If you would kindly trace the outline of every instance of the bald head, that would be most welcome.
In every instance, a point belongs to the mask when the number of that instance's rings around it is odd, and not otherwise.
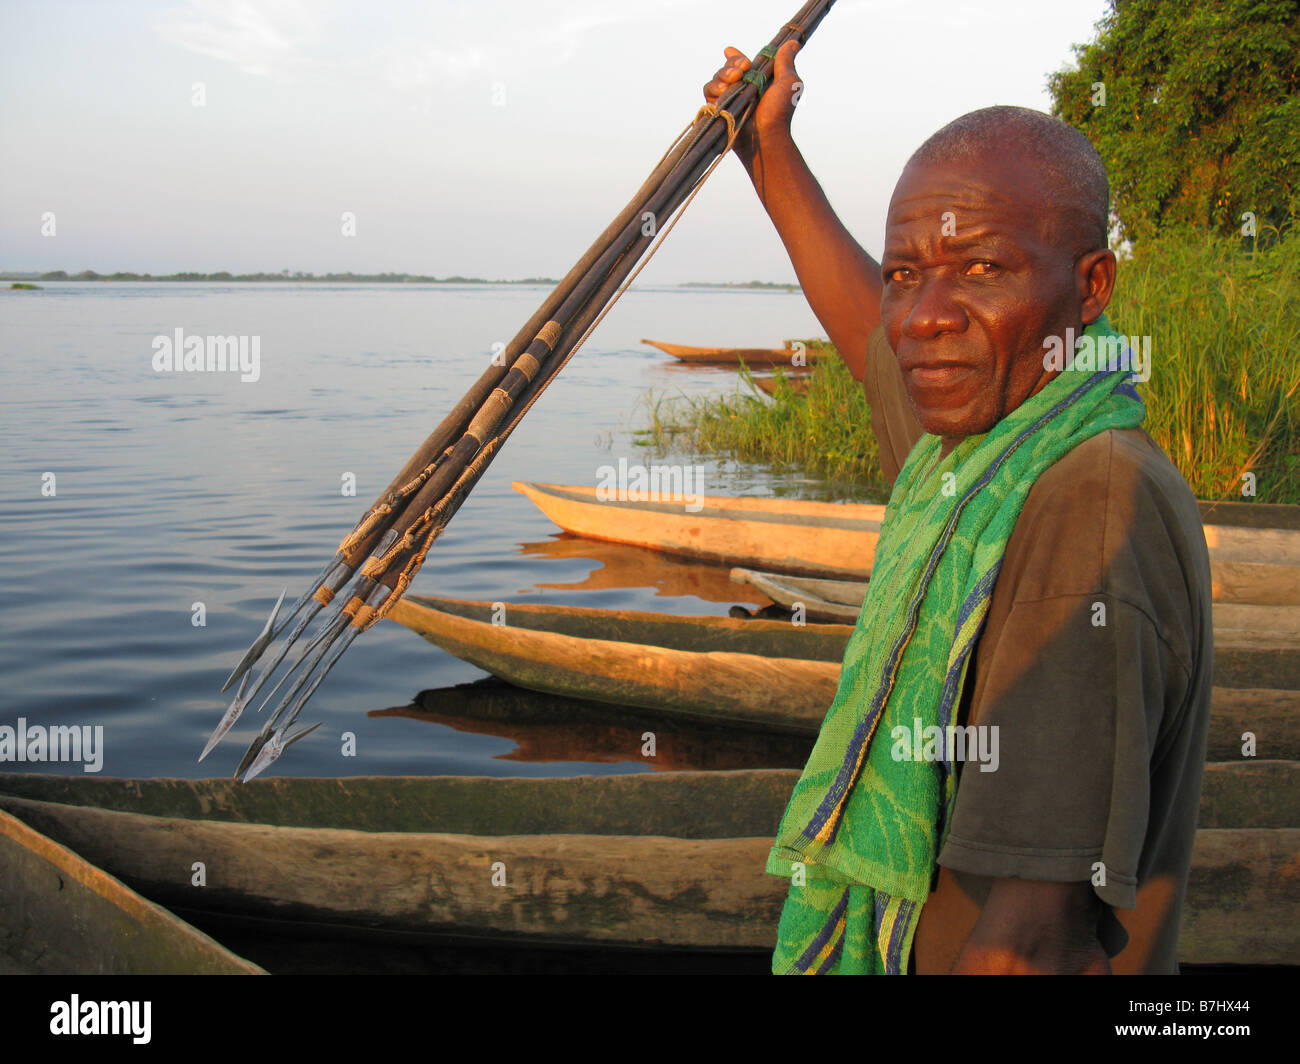
[[[906,168],[951,163],[976,166],[988,159],[1033,169],[1048,216],[1044,219],[1054,242],[1067,246],[1073,256],[1108,247],[1109,185],[1102,159],[1084,135],[1061,120],[1035,110],[1011,106],[994,106],[970,112],[952,121],[928,138],[911,156]]]

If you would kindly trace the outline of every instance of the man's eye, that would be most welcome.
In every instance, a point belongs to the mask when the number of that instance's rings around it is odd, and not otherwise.
[[[912,276],[912,272],[909,268],[903,267],[889,269],[886,273],[886,281],[890,283],[905,283],[910,280]]]
[[[966,270],[968,274],[979,276],[991,275],[998,271],[998,265],[987,260],[978,260],[971,263]]]

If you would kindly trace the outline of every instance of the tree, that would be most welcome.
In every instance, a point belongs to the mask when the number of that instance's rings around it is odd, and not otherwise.
[[[1054,113],[1086,134],[1100,153],[1111,177],[1112,207],[1123,236],[1134,241],[1161,231],[1184,230],[1230,234],[1243,231],[1243,214],[1251,211],[1259,228],[1284,226],[1300,207],[1300,0],[1113,0],[1093,42],[1075,47],[1077,67],[1049,77]]]

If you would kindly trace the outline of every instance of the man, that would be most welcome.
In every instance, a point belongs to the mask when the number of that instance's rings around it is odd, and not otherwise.
[[[1049,116],[1019,108],[991,108],[964,116],[929,138],[903,169],[889,208],[883,262],[875,263],[839,222],[789,133],[797,83],[792,42],[775,56],[773,83],[735,147],[787,249],[810,305],[867,394],[887,476],[897,479],[862,616],[846,654],[840,688],[782,824],[767,870],[792,878],[773,970],[807,972],[1176,972],[1179,920],[1195,829],[1208,724],[1212,649],[1209,563],[1195,500],[1180,474],[1140,427],[1143,409],[1124,372],[1063,367],[1045,355],[1071,344],[1095,353],[1113,337],[1103,315],[1116,281],[1116,258],[1107,247],[1108,186],[1104,166],[1083,135]],[[704,92],[713,103],[750,65],[739,51],[727,48],[727,62]],[[963,766],[959,741],[998,756]],[[921,749],[919,733],[946,737]]]

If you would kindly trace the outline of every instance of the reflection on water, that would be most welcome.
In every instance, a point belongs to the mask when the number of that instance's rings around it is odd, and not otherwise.
[[[501,737],[517,744],[513,750],[495,755],[498,760],[547,763],[632,764],[659,771],[718,771],[765,768],[803,768],[814,739],[736,726],[721,726],[633,707],[620,707],[526,690],[490,677],[478,682],[422,692],[409,705],[370,712],[369,717],[396,717],[444,725],[460,732]],[[647,754],[653,741],[653,757]]]
[[[749,586],[732,582],[727,566],[700,563],[634,546],[584,538],[565,532],[544,541],[520,544],[518,553],[527,557],[559,560],[578,559],[597,561],[601,567],[590,570],[582,580],[564,583],[537,581],[536,588],[577,591],[600,591],[612,589],[653,589],[655,597],[693,596],[710,603],[739,603],[762,606],[772,601]]]

